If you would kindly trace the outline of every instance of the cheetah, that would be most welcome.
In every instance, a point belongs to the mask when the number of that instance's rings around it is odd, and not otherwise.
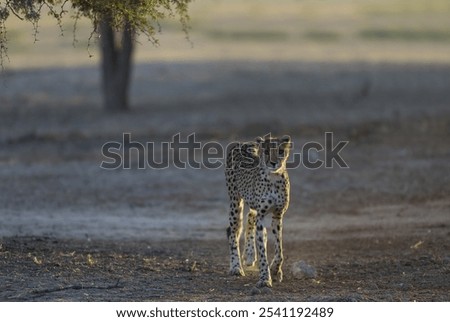
[[[282,224],[283,216],[288,209],[290,194],[290,184],[286,164],[292,145],[290,136],[285,135],[280,138],[275,138],[267,135],[263,138],[259,137],[253,142],[237,143],[228,150],[225,174],[230,203],[229,220],[230,225],[227,229],[227,233],[230,251],[230,275],[245,276],[241,261],[239,241],[242,230],[243,213],[244,203],[250,208],[247,219],[247,225],[245,231],[245,247],[243,259],[246,266],[254,266],[258,254],[259,264],[259,280],[255,286],[260,287],[272,287],[272,276],[280,283],[283,278],[282,267],[283,259],[282,236]],[[267,257],[267,234],[263,222],[265,216],[272,212],[272,221],[271,228],[275,238],[275,254],[269,268]]]

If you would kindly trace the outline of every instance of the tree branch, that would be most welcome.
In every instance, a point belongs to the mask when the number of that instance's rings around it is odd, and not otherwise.
[[[6,8],[7,6],[11,12],[19,19],[22,21],[24,21],[24,18],[19,15],[9,3],[9,0],[6,4]]]

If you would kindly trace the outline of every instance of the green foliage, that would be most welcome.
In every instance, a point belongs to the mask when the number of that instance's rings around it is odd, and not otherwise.
[[[282,41],[288,39],[288,34],[282,31],[268,30],[256,30],[234,31],[228,31],[214,30],[207,33],[209,34],[207,35],[215,39],[219,39],[237,41]]]
[[[437,41],[435,42],[450,41],[450,32],[445,30],[421,30],[399,29],[366,29],[359,33],[360,37],[370,40],[391,40],[400,41],[398,40],[407,41]]]
[[[62,18],[68,13],[69,7],[74,14],[70,16],[76,21],[81,17],[87,17],[93,22],[93,34],[97,32],[97,28],[100,22],[105,20],[113,27],[119,30],[126,26],[135,32],[147,35],[150,41],[157,43],[156,33],[159,27],[159,21],[167,17],[177,17],[180,21],[182,30],[187,34],[189,18],[188,11],[188,5],[191,0],[73,0],[69,2],[68,0],[6,0],[0,2],[0,64],[3,64],[4,58],[7,57],[7,37],[6,22],[11,16],[15,16],[21,20],[31,23],[34,29],[36,38],[38,27],[38,23],[43,12],[46,12],[55,19],[60,28],[62,29]]]
[[[324,30],[311,30],[305,33],[305,37],[310,40],[324,42],[335,41],[339,39],[339,35],[338,33],[334,31]]]

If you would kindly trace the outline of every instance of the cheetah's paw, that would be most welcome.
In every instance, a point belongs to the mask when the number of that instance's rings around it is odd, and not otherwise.
[[[245,276],[244,270],[240,267],[235,267],[230,269],[230,275],[235,276]]]
[[[267,287],[271,288],[272,286],[272,281],[270,279],[266,280],[262,279],[264,280],[259,280],[256,285],[256,287],[261,288]]]

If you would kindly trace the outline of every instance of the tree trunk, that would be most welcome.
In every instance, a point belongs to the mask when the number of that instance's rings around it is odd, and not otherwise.
[[[131,65],[132,55],[134,47],[134,32],[128,23],[125,23],[122,30],[117,31],[112,27],[108,18],[104,18],[100,25],[101,59],[103,98],[104,109],[110,111],[124,111],[129,109],[128,98],[128,92],[130,83]]]

